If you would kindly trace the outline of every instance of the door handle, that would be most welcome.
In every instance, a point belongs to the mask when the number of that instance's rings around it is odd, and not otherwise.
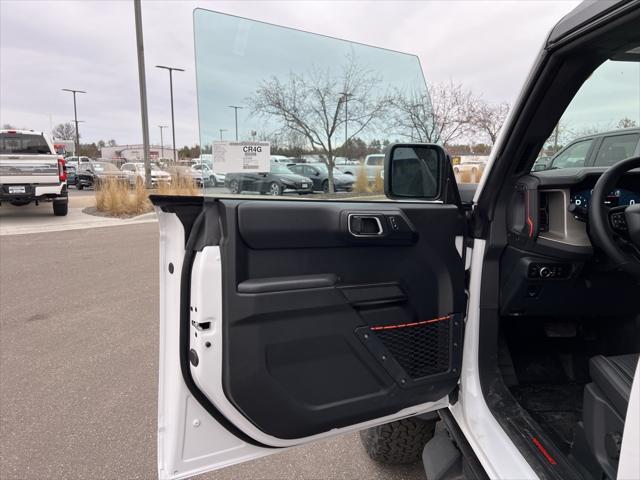
[[[349,214],[348,219],[348,226],[350,234],[356,237],[364,237],[381,236],[385,233],[379,216],[366,214]]]

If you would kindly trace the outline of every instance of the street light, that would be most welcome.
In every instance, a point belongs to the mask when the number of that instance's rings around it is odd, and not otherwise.
[[[175,137],[174,107],[173,97],[172,74],[173,70],[183,72],[186,70],[179,68],[160,65],[156,65],[156,69],[157,68],[168,70],[169,74],[170,86],[171,115],[172,130],[173,148],[174,163],[177,163],[177,155]]]
[[[164,159],[163,136],[163,130],[164,128],[168,128],[168,126],[164,125],[159,125],[161,141],[161,159]]]
[[[85,94],[87,92],[78,90],[72,89],[63,88],[62,91],[72,92],[73,96],[74,111],[75,133],[75,141],[76,155],[79,155],[80,146],[79,141],[79,133],[77,116],[76,95],[77,93],[81,93]]]
[[[241,106],[231,105],[227,107],[229,108],[233,108],[235,112],[235,136],[237,142],[238,140],[238,109],[241,109],[245,108]]]
[[[229,131],[226,129],[219,129],[220,139],[221,142],[223,139],[223,132]]]
[[[344,146],[345,154],[345,158],[348,162],[348,98],[354,94],[346,92],[340,92],[341,99],[345,104],[345,141]]]

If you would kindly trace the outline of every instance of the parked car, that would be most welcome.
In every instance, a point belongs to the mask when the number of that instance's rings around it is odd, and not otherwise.
[[[310,178],[292,172],[286,165],[276,162],[271,164],[270,172],[255,172],[227,173],[225,180],[225,185],[232,193],[237,194],[247,191],[252,191],[272,195],[281,195],[286,191],[302,194],[312,193],[313,189],[313,183]]]
[[[312,180],[313,184],[313,191],[329,192],[329,173],[327,165],[323,163],[295,164],[288,164],[288,168],[293,172],[308,178]],[[354,176],[345,174],[334,168],[333,172],[334,182],[334,187],[335,191],[351,191],[355,180]]]
[[[169,169],[173,179],[181,177],[188,178],[196,185],[199,187],[203,187],[210,184],[209,177],[203,174],[203,170],[199,169],[194,169],[193,167],[183,166],[174,166]]]
[[[131,185],[135,185],[139,178],[144,183],[146,178],[145,173],[145,166],[143,162],[129,162],[123,164],[121,167],[121,171],[125,173]],[[169,183],[171,180],[171,175],[167,172],[161,169],[156,165],[152,163],[151,166],[151,183],[152,187],[156,187],[161,183]]]
[[[207,186],[223,186],[225,182],[225,174],[219,173],[214,172],[206,163],[199,163],[192,165],[192,169],[198,172],[202,172],[202,176],[205,180]]]
[[[340,165],[340,168],[344,173],[356,177],[358,176],[360,171],[364,169],[366,173],[367,179],[370,182],[374,182],[377,176],[383,168],[385,155],[383,154],[371,154],[366,156],[365,160],[361,163]]]
[[[78,190],[98,186],[100,183],[110,179],[125,181],[130,178],[113,164],[109,162],[96,161],[92,161],[87,163],[81,163],[77,171],[77,178],[76,185]]]
[[[6,202],[16,206],[23,206],[33,202],[49,201],[53,202],[53,213],[57,216],[66,216],[68,211],[68,200],[66,162],[62,157],[56,154],[53,144],[49,137],[44,133],[31,130],[24,130],[2,129],[0,133],[0,204]]]
[[[78,164],[83,163],[88,163],[92,161],[93,160],[89,157],[85,156],[69,156],[65,158],[65,162]]]
[[[608,167],[623,159],[636,155],[640,153],[640,128],[621,129],[585,136],[575,139],[557,153],[548,161],[545,170],[582,167]]]
[[[480,176],[483,171],[487,161],[488,157],[484,156],[461,156],[458,164],[453,166],[454,174],[462,174],[467,173],[471,176],[471,180],[478,181]]]

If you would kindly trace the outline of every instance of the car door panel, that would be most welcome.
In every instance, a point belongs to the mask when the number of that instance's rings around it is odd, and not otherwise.
[[[297,441],[394,413],[443,398],[456,386],[460,361],[463,305],[463,265],[454,238],[462,233],[463,219],[456,206],[439,204],[266,201],[247,201],[224,199],[209,204],[221,226],[219,246],[222,292],[221,321],[214,318],[204,330],[203,307],[192,321],[189,349],[201,360],[209,354],[202,340],[217,335],[221,338],[222,362],[220,379],[204,373],[211,365],[203,361],[189,367],[197,386],[212,403],[223,398],[244,418],[236,426],[251,435],[250,425],[270,438]],[[383,235],[356,237],[349,231],[348,217],[355,212],[379,216],[384,226]],[[207,268],[198,264],[205,257],[197,256],[193,272]]]

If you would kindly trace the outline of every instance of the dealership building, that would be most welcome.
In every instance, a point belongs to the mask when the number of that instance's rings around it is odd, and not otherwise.
[[[119,163],[130,162],[140,162],[144,161],[143,144],[129,145],[106,146],[101,148],[101,158],[105,160]],[[149,157],[151,161],[159,161],[162,159],[172,161],[174,157],[174,150],[166,146],[162,148],[157,145],[150,145],[149,150]]]

